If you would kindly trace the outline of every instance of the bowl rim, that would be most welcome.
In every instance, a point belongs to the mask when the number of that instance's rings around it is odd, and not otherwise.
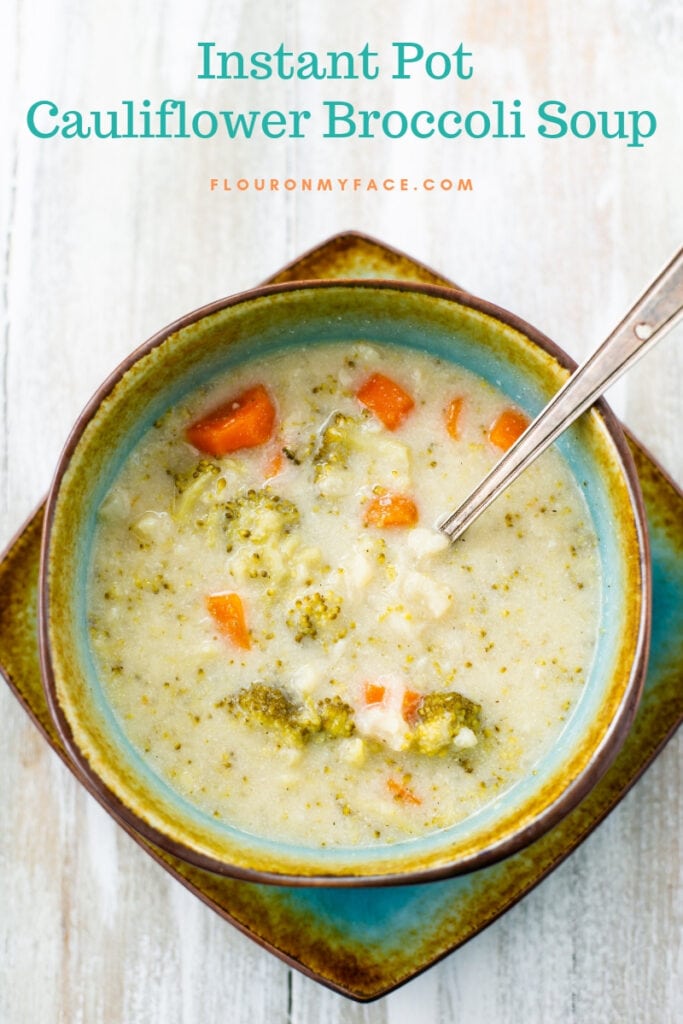
[[[373,874],[298,873],[246,867],[201,852],[148,823],[104,782],[79,746],[60,703],[49,635],[50,613],[49,571],[52,531],[62,480],[85,430],[105,400],[128,370],[172,335],[205,318],[233,306],[281,293],[348,288],[380,289],[423,294],[464,306],[512,328],[555,359],[560,366],[572,372],[578,364],[549,337],[510,311],[458,287],[395,279],[342,277],[333,279],[307,279],[262,285],[214,300],[178,317],[132,350],[105,378],[80,412],[62,448],[47,496],[41,542],[38,590],[38,637],[42,683],[49,711],[68,756],[95,796],[104,804],[118,823],[180,860],[216,874],[258,883],[303,887],[374,887],[421,883],[469,873],[497,862],[530,845],[574,809],[607,771],[631,728],[643,690],[649,655],[652,595],[650,548],[644,503],[635,465],[620,422],[602,397],[591,407],[599,412],[619,460],[633,516],[638,549],[638,566],[641,580],[638,631],[633,657],[618,709],[582,771],[527,826],[487,846],[448,863]]]

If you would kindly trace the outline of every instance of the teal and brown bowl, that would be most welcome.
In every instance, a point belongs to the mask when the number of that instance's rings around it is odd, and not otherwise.
[[[615,756],[633,720],[646,672],[650,629],[650,582],[647,534],[637,476],[620,427],[603,402],[565,433],[559,444],[574,476],[582,485],[597,534],[603,586],[597,653],[580,697],[559,738],[531,774],[478,813],[449,828],[401,842],[349,848],[296,846],[244,833],[194,807],[164,782],[125,737],[96,675],[88,644],[87,578],[98,508],[127,456],[146,430],[179,398],[217,374],[272,351],[294,346],[310,359],[317,343],[358,338],[420,349],[459,364],[500,387],[516,403],[534,416],[563,382],[574,365],[556,346],[518,318],[484,301],[447,288],[398,282],[362,280],[272,285],[215,302],[166,327],[133,353],[103,384],[82,413],[65,446],[48,499],[42,548],[39,620],[42,671],[49,708],[69,754],[113,815],[157,846],[186,861],[215,872],[257,881],[309,885],[374,885],[424,881],[474,870],[508,855],[535,840],[569,812],[599,780]]]

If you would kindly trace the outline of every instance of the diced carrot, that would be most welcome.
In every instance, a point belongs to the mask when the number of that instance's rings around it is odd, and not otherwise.
[[[460,420],[464,399],[461,397],[454,397],[451,401],[445,411],[444,416],[446,429],[449,436],[455,440],[459,439],[460,435]]]
[[[222,593],[208,596],[205,601],[208,610],[218,625],[222,633],[228,637],[237,646],[246,650],[251,649],[251,642],[246,622],[243,603],[239,595],[235,593]]]
[[[416,720],[418,711],[422,703],[423,698],[420,693],[410,690],[405,690],[402,702],[402,715],[404,719],[408,724],[412,724]]]
[[[364,525],[382,528],[414,526],[418,521],[418,510],[413,500],[405,495],[386,492],[372,499],[364,509],[363,520]]]
[[[268,480],[279,475],[282,470],[284,458],[281,449],[278,449],[267,459],[264,470],[264,478]]]
[[[411,396],[398,384],[390,378],[380,373],[374,373],[363,383],[356,393],[358,400],[373,412],[388,430],[395,430],[401,423],[414,406],[414,402]]]
[[[269,393],[264,386],[259,384],[244,391],[205,417],[191,425],[186,432],[187,440],[201,451],[218,457],[243,448],[255,447],[264,443],[271,437],[275,420],[275,409]]]
[[[387,787],[393,795],[395,799],[399,800],[404,803],[412,805],[420,805],[422,801],[413,791],[404,784],[393,778],[387,780]]]
[[[374,705],[383,703],[386,693],[386,687],[380,684],[369,682],[365,682],[363,690],[363,700],[366,705]]]
[[[515,409],[509,408],[500,413],[489,429],[489,440],[495,445],[503,450],[508,450],[524,431],[530,422],[527,416]]]

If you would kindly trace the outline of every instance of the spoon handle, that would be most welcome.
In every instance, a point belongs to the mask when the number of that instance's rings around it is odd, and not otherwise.
[[[650,286],[604,342],[572,375],[460,507],[440,521],[437,527],[452,540],[456,539],[544,450],[622,374],[644,355],[683,318],[683,249],[681,249]]]

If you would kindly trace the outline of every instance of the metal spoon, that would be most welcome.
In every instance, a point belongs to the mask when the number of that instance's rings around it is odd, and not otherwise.
[[[482,481],[462,504],[438,523],[438,528],[453,541],[582,413],[593,404],[602,393],[666,334],[683,319],[683,249],[681,249],[602,344],[573,374]]]

